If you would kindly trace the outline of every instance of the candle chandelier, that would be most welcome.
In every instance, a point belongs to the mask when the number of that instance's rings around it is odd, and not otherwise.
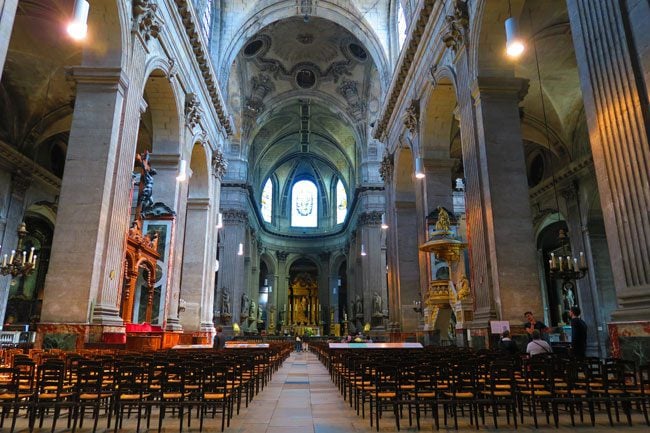
[[[34,253],[35,248],[33,246],[28,252],[24,247],[24,239],[28,233],[25,222],[22,222],[17,230],[18,238],[18,243],[15,250],[11,250],[10,254],[5,253],[2,257],[2,263],[0,267],[0,274],[4,276],[6,275],[10,275],[14,278],[20,276],[28,276],[35,269],[37,257]]]

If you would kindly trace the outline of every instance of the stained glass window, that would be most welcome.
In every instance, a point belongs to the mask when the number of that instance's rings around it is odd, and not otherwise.
[[[206,39],[209,40],[211,32],[210,30],[211,28],[212,18],[213,0],[206,0],[204,7],[201,25],[202,30]]]
[[[343,223],[347,214],[347,195],[344,186],[340,178],[337,183],[336,192],[336,202],[337,206],[336,210],[337,220],[337,224]]]
[[[295,227],[318,227],[318,194],[316,185],[312,181],[302,180],[295,183],[292,188],[292,196],[291,201],[292,205],[291,218],[291,225]]]
[[[264,222],[272,222],[272,211],[273,189],[273,185],[270,177],[266,182],[262,192],[261,201],[261,211]]]

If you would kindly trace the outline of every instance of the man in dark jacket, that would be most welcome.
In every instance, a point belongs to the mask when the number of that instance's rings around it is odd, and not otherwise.
[[[572,336],[571,343],[573,355],[578,358],[584,358],[586,355],[587,333],[587,325],[580,317],[581,311],[578,306],[572,306],[569,311],[569,315],[571,319],[570,324],[571,324]]]
[[[216,333],[213,340],[213,348],[217,350],[223,349],[225,346],[225,337],[223,334],[223,328],[219,325],[216,329]]]
[[[499,349],[509,354],[514,355],[518,353],[518,347],[515,341],[511,340],[510,333],[507,329],[502,333],[502,337],[499,343]]]

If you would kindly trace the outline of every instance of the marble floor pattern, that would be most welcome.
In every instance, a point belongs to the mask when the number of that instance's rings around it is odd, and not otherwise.
[[[369,428],[368,412],[363,420],[344,400],[330,379],[329,373],[313,353],[294,352],[274,376],[272,380],[247,408],[242,407],[240,414],[233,417],[230,427],[225,429],[225,433],[376,433],[376,428]],[[602,414],[597,417],[597,428],[586,425],[571,427],[569,417],[561,417],[559,429],[546,425],[544,419],[540,419],[540,429],[535,429],[530,418],[518,428],[518,432],[620,432],[638,433],[650,431],[639,414],[634,416],[634,426],[630,427],[623,423],[616,424],[613,428],[608,425],[606,415]],[[391,413],[385,413],[380,424],[380,432],[396,432],[394,419]],[[486,416],[486,425],[480,425],[480,431],[515,431],[514,426],[503,423],[498,430],[493,429],[490,416]],[[179,432],[177,418],[166,418],[162,428],[165,433]],[[204,433],[220,432],[220,419],[208,419],[204,427]],[[459,432],[477,431],[468,422],[468,418],[459,419]],[[421,431],[436,431],[430,416],[423,420]],[[135,420],[126,420],[120,432],[135,432]],[[198,421],[193,419],[191,428],[184,427],[182,432],[199,433]],[[149,432],[157,432],[157,415],[154,409]],[[27,433],[26,420],[20,419],[16,432]],[[402,421],[401,431],[417,431],[415,427],[408,427],[408,418]],[[57,427],[57,433],[67,431],[62,416]],[[97,432],[105,432],[106,420],[102,417]],[[91,433],[88,420],[83,429],[76,429],[81,433]],[[41,430],[36,428],[35,432],[50,432],[47,421]],[[452,421],[449,428],[441,427],[441,432],[454,432]],[[2,432],[8,431],[9,425],[5,424]],[[144,425],[140,431],[145,432]]]

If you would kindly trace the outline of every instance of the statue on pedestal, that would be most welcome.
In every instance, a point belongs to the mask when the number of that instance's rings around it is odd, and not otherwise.
[[[356,295],[355,299],[354,308],[355,317],[363,317],[363,302],[360,296]]]
[[[250,304],[250,300],[245,292],[244,294],[243,292],[241,299],[241,307],[240,314],[242,318],[246,318],[249,316]]]
[[[382,317],[383,315],[382,309],[383,305],[383,300],[380,295],[376,292],[373,293],[373,297],[372,308],[373,308],[372,315],[374,317]]]
[[[230,317],[231,315],[231,309],[230,296],[227,289],[223,288],[222,294],[221,305],[221,316],[224,317]]]

